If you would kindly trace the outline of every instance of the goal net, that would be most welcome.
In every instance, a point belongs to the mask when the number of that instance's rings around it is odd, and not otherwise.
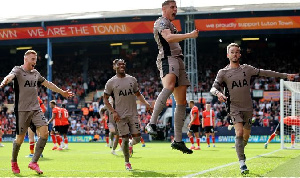
[[[284,149],[300,149],[300,82],[295,82],[285,81],[281,79],[280,82],[280,126],[281,144],[281,148]]]

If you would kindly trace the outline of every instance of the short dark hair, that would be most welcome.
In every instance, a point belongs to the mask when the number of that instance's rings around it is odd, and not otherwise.
[[[64,104],[62,104],[62,108],[66,108],[66,105]]]
[[[124,63],[126,65],[125,61],[122,59],[115,59],[113,62],[113,69],[116,70],[115,65],[120,61]]]
[[[162,3],[162,7],[166,5],[170,5],[168,4],[172,2],[177,2],[174,0],[167,0]]]

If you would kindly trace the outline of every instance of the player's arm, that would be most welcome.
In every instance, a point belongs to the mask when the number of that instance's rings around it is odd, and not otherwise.
[[[191,127],[192,123],[194,122],[197,117],[197,113],[194,113],[192,118],[188,126],[189,127]]]
[[[104,93],[103,97],[103,101],[105,105],[106,108],[113,113],[116,112],[111,104],[110,105],[108,98],[109,100],[109,95],[105,93]]]
[[[48,122],[49,125],[52,121],[53,121],[56,116],[56,113],[52,113],[52,117],[51,118]]]
[[[139,91],[135,93],[136,97],[141,101],[141,103],[145,104],[148,111],[152,112],[153,110],[153,109],[150,104],[146,101],[144,97],[140,92],[141,91]]]
[[[57,93],[59,93],[64,97],[66,98],[74,96],[74,94],[69,90],[63,90],[58,87],[53,83],[49,81],[45,80],[41,83],[41,84],[51,90]]]
[[[39,96],[38,98],[38,102],[39,100],[40,107],[43,113],[45,113],[46,112],[46,108],[43,102],[40,98]]]
[[[40,106],[42,110],[43,113],[45,113],[47,109],[46,108],[44,104],[42,103]]]
[[[6,85],[12,81],[14,79],[15,75],[16,74],[11,73],[9,74],[5,77],[1,83],[0,88],[4,87]]]
[[[105,110],[107,110],[106,104],[105,106],[100,109],[99,112],[101,119],[103,117]]]
[[[162,30],[161,34],[164,39],[169,43],[174,43],[179,42],[188,38],[197,38],[198,36],[198,30],[196,29],[189,33],[181,34],[172,34],[170,29],[166,29]]]
[[[217,96],[219,101],[221,102],[225,102],[227,99],[227,97],[220,91],[222,90],[221,87],[221,83],[223,82],[222,78],[223,74],[224,73],[220,70],[217,75],[210,91],[212,95],[213,94],[215,96]]]
[[[247,66],[252,69],[251,71],[252,75],[264,76],[265,77],[275,77],[284,79],[287,78],[289,80],[294,80],[295,76],[300,74],[293,74],[281,73],[274,71],[270,70],[258,69],[250,65]]]
[[[121,119],[119,115],[115,110],[111,104],[109,102],[109,95],[106,93],[104,93],[103,97],[103,101],[108,110],[113,113],[113,119],[117,122]]]

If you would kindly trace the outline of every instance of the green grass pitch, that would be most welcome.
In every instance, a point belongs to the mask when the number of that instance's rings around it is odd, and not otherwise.
[[[164,142],[146,143],[146,147],[141,147],[141,144],[135,145],[133,157],[130,160],[132,165],[133,171],[125,171],[124,160],[121,152],[117,152],[118,156],[112,155],[109,148],[103,143],[69,143],[69,150],[56,151],[52,151],[52,143],[47,144],[44,151],[44,157],[39,160],[40,169],[45,173],[39,176],[33,171],[28,169],[27,166],[31,159],[26,157],[29,153],[29,143],[24,143],[21,148],[18,159],[18,162],[21,172],[18,177],[115,177],[214,177],[240,177],[239,165],[237,159],[235,149],[231,147],[235,144],[231,143],[217,143],[215,148],[213,147],[207,148],[206,143],[201,143],[201,150],[195,150],[192,155],[183,154],[177,150],[171,150],[170,143]],[[264,149],[264,143],[249,143],[246,148],[245,152],[247,157],[246,163],[250,172],[246,177],[267,177],[282,176],[287,177],[292,176],[297,178],[300,174],[299,168],[300,162],[300,150],[280,150],[280,145],[275,143],[270,143],[268,149]],[[4,143],[6,147],[0,147],[0,177],[15,177],[11,170],[10,161],[11,157],[12,143]],[[186,146],[191,146],[188,142]]]

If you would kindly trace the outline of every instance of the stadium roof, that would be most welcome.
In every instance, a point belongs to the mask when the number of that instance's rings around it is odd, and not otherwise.
[[[117,0],[109,2],[107,1],[103,4],[104,1],[87,0],[83,2],[86,4],[78,4],[78,2],[70,1],[51,0],[51,4],[40,4],[39,1],[33,0],[29,0],[27,1],[7,1],[1,2],[0,13],[0,23],[13,23],[30,22],[55,21],[77,19],[113,18],[119,17],[144,16],[157,16],[161,15],[161,8],[154,8],[156,7],[160,7],[162,0],[152,0],[148,1],[140,0],[135,0],[121,1]],[[265,11],[288,10],[300,10],[300,0],[284,0],[286,1],[278,0],[252,0],[250,4],[246,2],[242,2],[237,0],[231,0],[230,3],[226,2],[221,2],[217,0],[211,0],[208,2],[194,0],[177,0],[178,10],[178,15],[188,13],[198,14],[205,13],[219,13],[232,12],[255,11]],[[13,4],[18,2],[19,9]],[[131,4],[130,8],[125,5]],[[136,3],[136,6],[131,5]],[[61,4],[63,3],[69,3],[67,4]],[[118,5],[113,5],[112,3],[116,4]],[[126,9],[128,10],[121,10]]]

